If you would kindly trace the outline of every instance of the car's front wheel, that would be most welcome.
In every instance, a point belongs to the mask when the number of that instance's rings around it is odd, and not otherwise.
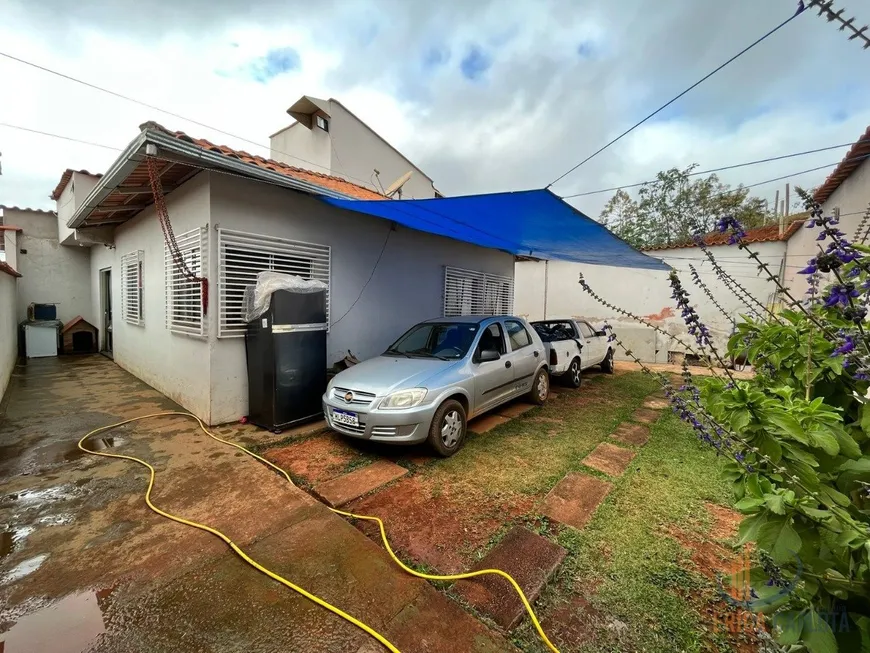
[[[445,457],[451,456],[461,448],[466,435],[466,411],[460,402],[449,398],[436,411],[429,429],[428,442],[438,455]]]
[[[542,368],[537,373],[533,381],[532,388],[528,395],[528,400],[537,405],[543,405],[547,400],[549,393],[549,375],[546,369]]]

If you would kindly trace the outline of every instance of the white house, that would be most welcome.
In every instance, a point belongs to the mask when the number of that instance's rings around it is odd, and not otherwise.
[[[394,197],[419,199],[441,196],[433,185],[433,180],[336,99],[324,100],[304,95],[286,111],[296,121],[270,137],[271,158],[291,165],[324,173],[347,180],[379,192],[388,191],[393,183],[408,178],[396,192]]]
[[[515,311],[531,320],[573,316],[584,317],[595,322],[610,321],[622,340],[645,362],[667,362],[686,350],[678,343],[603,306],[588,295],[577,282],[581,272],[591,288],[610,303],[646,318],[670,334],[683,335],[693,345],[692,336],[686,336],[686,327],[675,306],[666,271],[640,270],[558,261],[517,261],[515,276]],[[650,255],[660,259],[677,271],[701,318],[710,330],[717,348],[723,351],[732,330],[731,318],[747,313],[747,306],[733,294],[718,277],[704,252],[691,241],[683,245],[645,251]],[[728,235],[713,233],[704,236],[705,243],[722,268],[763,305],[773,307],[777,301],[775,285],[757,274],[756,265],[738,247],[727,245]],[[776,275],[784,275],[786,250],[792,237],[799,232],[802,221],[798,220],[781,230],[778,224],[747,230],[746,241]],[[692,280],[690,266],[694,266],[703,281],[727,315],[723,315]]]
[[[840,217],[840,228],[848,238],[866,244],[869,240],[867,230],[870,225],[870,144],[870,126],[851,148],[837,167],[814,193],[814,199],[821,204],[825,216],[831,216],[837,213]],[[818,229],[806,229],[796,234],[789,241],[787,254],[789,262],[786,280],[789,290],[796,296],[802,296],[807,288],[806,276],[796,274],[808,261],[819,253]]]
[[[89,307],[79,312],[100,329],[101,349],[111,353],[117,363],[212,424],[239,419],[247,411],[247,385],[241,305],[243,289],[263,270],[271,269],[323,280],[328,284],[328,365],[344,357],[349,350],[362,359],[378,354],[413,323],[445,314],[447,303],[455,300],[451,279],[469,280],[459,293],[488,312],[511,313],[514,254],[404,227],[386,220],[341,210],[313,196],[386,200],[383,195],[343,179],[268,160],[146,123],[138,136],[101,177],[72,174],[56,191],[58,219],[68,229],[73,248],[89,252],[87,280]],[[186,279],[171,258],[149,184],[146,151],[154,154],[171,226],[187,264],[208,281],[206,303],[199,283]]]

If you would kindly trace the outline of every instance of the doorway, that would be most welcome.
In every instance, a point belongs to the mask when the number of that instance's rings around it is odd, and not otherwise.
[[[107,268],[100,270],[100,300],[102,320],[102,335],[100,352],[112,358],[113,345],[112,340],[112,299],[111,268]]]

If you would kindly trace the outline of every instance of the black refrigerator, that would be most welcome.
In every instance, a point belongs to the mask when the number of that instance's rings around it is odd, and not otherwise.
[[[271,295],[269,310],[248,324],[246,334],[246,351],[248,375],[249,421],[268,430],[278,431],[294,424],[319,417],[322,413],[321,397],[327,385],[326,342],[327,332],[325,291],[297,292],[278,290]]]

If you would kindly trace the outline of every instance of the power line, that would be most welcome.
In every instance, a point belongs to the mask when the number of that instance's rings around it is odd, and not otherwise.
[[[772,157],[700,171],[692,172],[687,175],[688,177],[703,175],[765,163],[792,158],[831,150],[866,142],[862,140],[857,142],[841,144]],[[586,196],[630,188],[634,188],[658,181],[654,179],[640,182],[608,188],[565,195],[560,197],[564,199]]]
[[[549,188],[614,144],[672,104],[681,98],[744,54],[785,26],[806,10],[801,3],[796,13],[778,25],[696,82],[654,111],[599,149],[590,155],[548,184],[545,188]]]
[[[272,151],[271,147],[196,120],[112,90],[20,58],[5,52],[0,52],[0,56],[22,64],[59,77],[64,79],[139,105],[216,132],[252,145]],[[330,172],[329,168],[307,160],[295,155],[275,149],[276,152]],[[365,180],[347,175],[350,178],[365,184]]]
[[[82,144],[115,151],[122,151],[122,148],[107,145],[61,135],[38,130],[8,123],[0,122],[0,127],[4,127],[36,134],[51,137]]]
[[[480,229],[471,224],[460,221],[422,206],[427,212],[478,232],[521,250],[526,249],[520,243],[516,243]],[[42,135],[120,151],[120,148],[111,147],[65,136],[4,123],[0,123],[0,125]],[[185,162],[184,165],[202,170],[239,178],[249,180],[247,176],[211,167],[196,164],[192,162]],[[839,164],[839,162],[806,170],[781,177],[752,184],[742,188],[748,188],[772,182],[825,168],[832,167]],[[412,215],[400,209],[401,202],[397,201],[394,205],[398,210],[408,216],[434,226],[444,227],[443,226],[424,219],[417,215]],[[611,255],[602,255],[598,257],[604,262],[615,260]],[[283,188],[279,183],[263,180],[257,180],[263,183]],[[841,214],[841,217],[863,213],[863,211]],[[381,252],[382,256],[389,239],[389,232]],[[169,162],[177,163],[177,160],[154,157]],[[852,158],[857,159],[867,159],[870,155]],[[593,255],[587,254],[586,258],[597,258]],[[662,257],[672,259],[677,259],[682,257]],[[201,150],[206,151],[202,146],[197,145]],[[684,257],[689,260],[697,260],[690,257]],[[652,258],[656,258],[654,255],[646,254]],[[723,194],[734,191],[725,191]]]

